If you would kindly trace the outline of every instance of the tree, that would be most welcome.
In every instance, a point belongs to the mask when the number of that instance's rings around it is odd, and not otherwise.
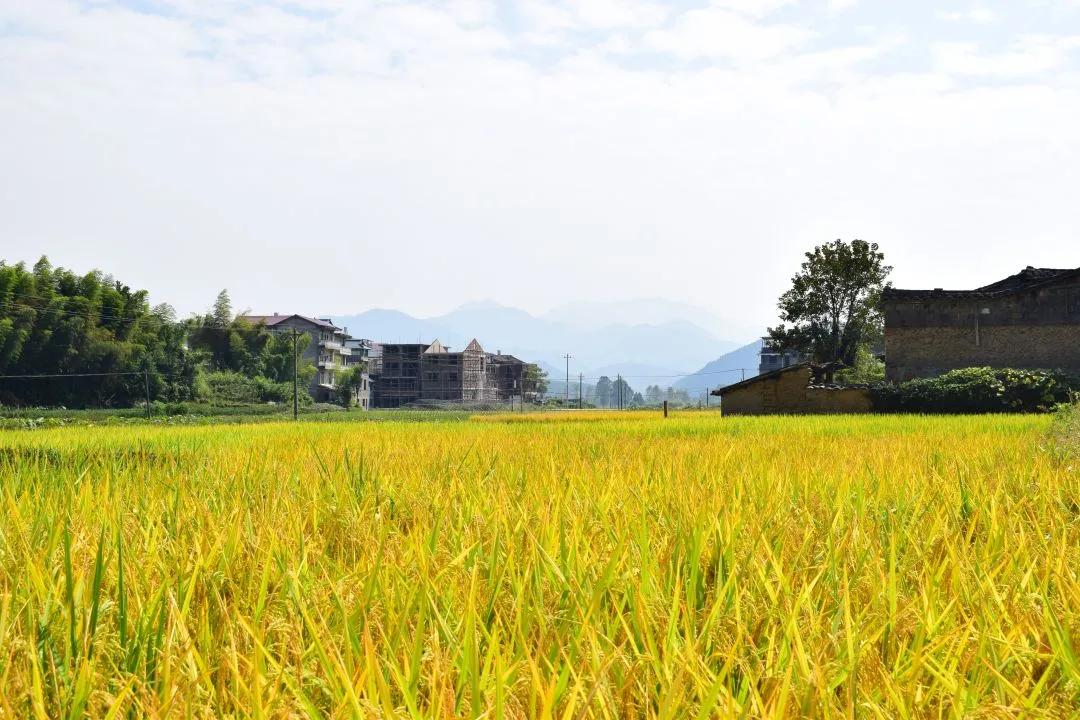
[[[546,394],[549,386],[548,374],[535,364],[526,364],[524,368],[523,378],[524,392],[531,394],[535,397],[541,397]]]
[[[192,347],[206,353],[208,370],[239,372],[251,378],[265,373],[264,363],[266,351],[273,341],[273,334],[263,326],[254,326],[243,318],[233,316],[230,299],[226,290],[222,290],[218,295],[210,311],[206,315],[192,317],[190,332],[190,343]],[[291,380],[291,357],[287,378],[278,378],[279,381]],[[274,345],[278,352],[291,352],[291,346],[285,351]]]
[[[226,289],[222,289],[219,293],[216,299],[211,312],[207,319],[209,325],[220,328],[224,328],[229,326],[233,319],[231,301]]]
[[[634,392],[625,379],[620,377],[612,384],[611,395],[611,407],[624,408],[630,406]]]
[[[837,240],[808,252],[799,272],[792,279],[792,287],[778,299],[781,325],[769,329],[770,339],[781,346],[801,351],[819,363],[838,363],[849,366],[854,365],[860,349],[880,337],[882,332],[882,319],[877,306],[881,293],[888,285],[886,280],[892,268],[884,264],[884,256],[877,244],[859,240],[848,242]]]
[[[364,370],[362,365],[357,365],[338,372],[335,385],[335,390],[343,407],[348,408],[352,407],[356,403],[358,391],[362,388]]]
[[[595,403],[598,408],[607,408],[611,406],[612,400],[613,383],[608,376],[601,376],[597,383],[595,391]]]
[[[646,392],[644,398],[647,403],[651,405],[657,405],[661,404],[664,398],[662,389],[657,385],[650,385],[646,388]]]
[[[294,352],[292,333],[272,333],[263,349],[261,360],[262,374],[273,382],[292,382]],[[314,364],[310,360],[306,360],[302,357],[313,340],[308,333],[299,333],[296,339],[296,356],[299,363],[297,373],[300,385],[305,386],[310,384],[317,370]]]

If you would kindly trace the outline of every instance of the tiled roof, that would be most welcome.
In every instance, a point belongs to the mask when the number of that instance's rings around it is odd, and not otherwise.
[[[770,379],[789,372],[806,369],[813,369],[812,363],[806,361],[751,377],[736,383],[712,390],[710,394],[714,396],[722,396],[730,391],[749,386],[767,379]]]
[[[486,353],[493,361],[499,362],[520,363],[524,364],[524,362],[511,354],[493,353]]]
[[[909,301],[955,299],[976,299],[1000,297],[1030,290],[1073,276],[1080,276],[1080,268],[1068,269],[1036,268],[1029,266],[1018,273],[996,282],[973,290],[947,290],[943,289],[923,290],[912,290],[888,288],[882,294],[882,301]]]
[[[286,320],[294,317],[324,328],[336,330],[342,330],[329,321],[295,314],[276,314],[274,315],[249,315],[241,316],[247,321],[255,325],[261,324],[268,327],[272,327]]]

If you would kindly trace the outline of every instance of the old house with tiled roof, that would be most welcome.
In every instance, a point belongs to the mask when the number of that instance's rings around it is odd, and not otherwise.
[[[844,386],[826,383],[825,379],[827,368],[804,361],[764,373],[712,391],[711,395],[720,397],[723,415],[819,414],[872,413],[873,405],[869,389],[864,386]]]
[[[897,381],[934,376],[952,369],[981,366],[1063,370],[1080,373],[1080,269],[1053,269],[1028,267],[1013,276],[973,290],[919,290],[887,289],[882,298],[885,328],[886,372],[888,380]]]

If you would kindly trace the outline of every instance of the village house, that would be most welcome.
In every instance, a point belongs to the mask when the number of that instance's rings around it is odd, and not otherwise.
[[[349,369],[355,369],[360,372],[359,385],[356,390],[356,405],[364,410],[370,409],[372,388],[369,367],[370,361],[371,343],[368,339],[346,337],[343,348],[347,351],[344,355],[345,367]]]
[[[776,370],[712,391],[711,395],[720,397],[723,415],[865,413],[873,410],[870,392],[867,388],[832,385],[823,381],[823,370],[806,361]]]
[[[971,290],[915,290],[889,289],[884,292],[881,303],[885,326],[886,375],[889,380],[899,382],[915,378],[932,377],[952,369],[981,366],[1038,369],[1058,369],[1080,374],[1080,269],[1049,269],[1029,267],[1014,275],[989,285]]]
[[[348,366],[348,358],[353,352],[347,344],[353,340],[344,328],[337,327],[329,318],[312,318],[296,314],[286,315],[275,313],[271,315],[246,315],[242,318],[253,325],[262,325],[272,332],[306,334],[312,339],[300,355],[301,360],[313,363],[317,368],[309,388],[310,395],[318,402],[334,402],[338,401],[336,387],[339,376]],[[357,403],[362,399],[358,393]]]

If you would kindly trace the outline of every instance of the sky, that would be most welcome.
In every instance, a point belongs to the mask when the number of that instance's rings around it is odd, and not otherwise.
[[[41,255],[78,272],[100,267],[185,314],[207,308],[220,288],[228,288],[238,309],[343,315],[381,306],[429,316],[471,301],[491,300],[539,313],[568,302],[662,297],[699,306],[744,327],[775,323],[775,303],[808,248],[838,238],[877,241],[888,257],[897,287],[974,288],[1027,266],[1080,267],[1080,0],[1013,0],[947,3],[918,0],[447,0],[439,2],[392,0],[0,0],[0,259],[32,261]]]

